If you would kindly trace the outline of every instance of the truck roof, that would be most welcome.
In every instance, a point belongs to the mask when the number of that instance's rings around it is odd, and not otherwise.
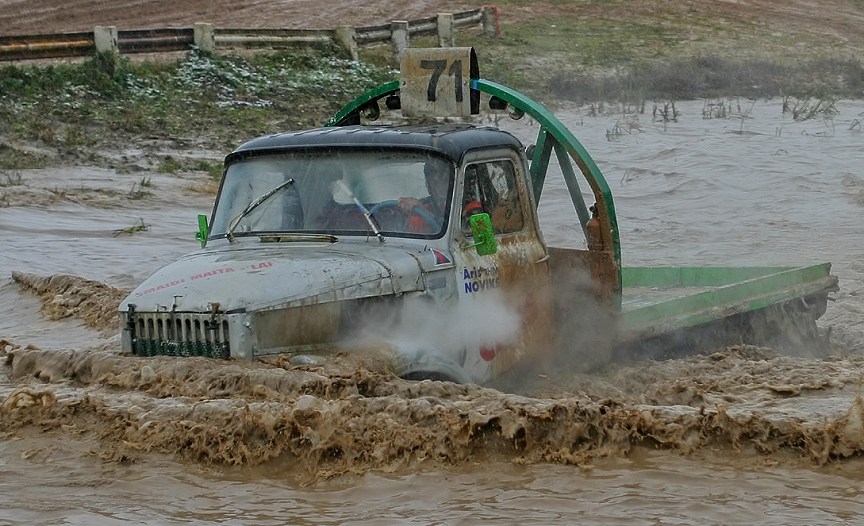
[[[433,123],[424,125],[376,126],[360,125],[328,127],[263,136],[247,142],[237,148],[226,158],[226,162],[256,154],[299,149],[325,148],[391,148],[422,149],[438,152],[458,163],[466,152],[479,148],[502,147],[523,149],[522,143],[510,133],[491,126],[480,126],[468,124]]]

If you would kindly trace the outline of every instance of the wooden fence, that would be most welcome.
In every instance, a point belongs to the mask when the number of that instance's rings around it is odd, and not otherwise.
[[[335,45],[345,50],[356,60],[358,48],[390,44],[395,57],[408,47],[411,37],[437,35],[439,47],[453,46],[455,30],[481,26],[484,35],[495,37],[500,36],[497,6],[485,5],[479,9],[452,14],[444,14],[412,21],[396,21],[381,25],[354,28],[346,27],[329,30],[214,28],[212,24],[200,23],[191,28],[120,30],[113,26],[96,26],[92,32],[84,32],[0,37],[0,61],[10,61],[89,56],[98,51],[120,54],[156,53],[185,51],[194,47],[213,52],[232,49],[278,48]]]

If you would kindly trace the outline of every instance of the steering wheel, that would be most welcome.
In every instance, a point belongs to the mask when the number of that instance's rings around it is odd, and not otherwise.
[[[373,215],[383,209],[388,209],[398,207],[398,200],[386,200],[378,203],[373,206],[369,209],[369,213]]]
[[[386,200],[380,202],[369,208],[369,214],[382,230],[403,230],[407,217],[406,211],[399,207],[397,200]]]
[[[421,218],[427,225],[431,227],[433,232],[436,232],[440,230],[442,225],[441,221],[426,209],[418,206],[411,209],[411,213]]]
[[[429,226],[436,232],[441,229],[441,221],[427,210],[421,206],[415,206],[410,209],[410,214],[418,216]],[[386,200],[378,203],[369,209],[369,213],[374,216],[377,212],[395,209],[400,215],[404,215],[405,211],[400,207],[398,200]]]

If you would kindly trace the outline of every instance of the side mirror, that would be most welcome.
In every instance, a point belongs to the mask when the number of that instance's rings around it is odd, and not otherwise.
[[[198,230],[195,234],[195,238],[200,241],[202,250],[206,245],[209,232],[207,220],[207,216],[203,214],[199,214],[197,220],[198,218]]]
[[[473,214],[469,219],[469,223],[473,238],[477,242],[472,246],[476,247],[477,255],[491,255],[497,253],[497,244],[491,219],[488,213]]]

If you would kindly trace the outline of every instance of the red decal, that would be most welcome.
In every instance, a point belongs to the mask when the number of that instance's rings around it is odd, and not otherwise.
[[[498,352],[497,347],[490,347],[484,346],[480,348],[480,355],[483,360],[488,362],[493,360],[497,356]]]
[[[178,280],[174,280],[170,282],[146,289],[146,290],[136,293],[136,296],[141,296],[145,295],[161,290],[176,286],[186,282],[183,278]]]
[[[191,276],[189,280],[194,280],[217,275],[229,272],[235,272],[234,268],[228,267],[224,267],[226,268],[222,268],[204,272]]]
[[[446,265],[452,262],[445,254],[438,250],[434,249],[430,249],[434,256],[436,266],[441,265]]]

